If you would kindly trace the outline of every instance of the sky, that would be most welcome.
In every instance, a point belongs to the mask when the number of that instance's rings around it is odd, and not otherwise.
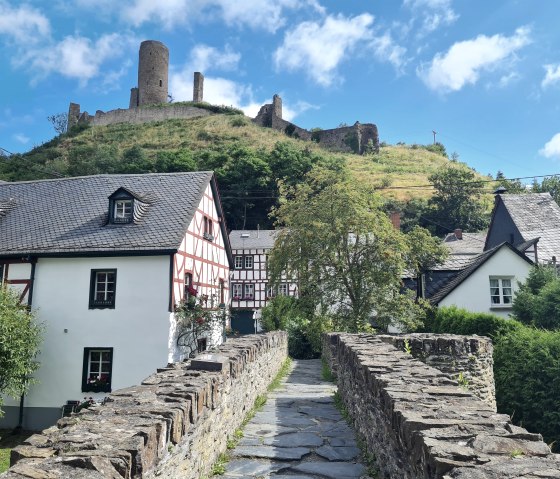
[[[90,113],[128,107],[130,88],[136,86],[139,42],[149,39],[162,41],[170,50],[169,91],[175,101],[192,100],[192,72],[201,71],[205,76],[204,101],[240,107],[251,117],[277,93],[283,98],[284,117],[305,128],[334,128],[341,124],[376,123],[381,141],[430,144],[435,137],[452,153],[484,175],[502,171],[509,178],[560,173],[560,0],[118,0],[0,0],[0,147],[10,152],[25,152],[56,135],[46,116],[67,111],[71,101]]]

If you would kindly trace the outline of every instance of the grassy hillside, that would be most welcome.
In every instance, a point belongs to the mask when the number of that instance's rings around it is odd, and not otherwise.
[[[291,143],[296,147],[309,149],[318,154],[344,158],[351,170],[358,176],[369,180],[375,184],[390,186],[417,185],[426,184],[429,175],[448,162],[447,158],[420,148],[415,149],[405,146],[392,146],[382,147],[378,155],[367,156],[327,152],[314,143],[289,138],[281,132],[256,126],[245,117],[228,115],[217,115],[208,117],[186,120],[171,120],[140,125],[121,124],[88,128],[78,133],[57,137],[23,155],[26,170],[19,173],[20,179],[51,177],[47,172],[38,168],[29,170],[29,166],[33,164],[65,175],[69,175],[68,163],[74,153],[88,154],[88,150],[103,147],[117,157],[133,147],[140,147],[149,159],[155,159],[158,152],[184,150],[192,151],[195,157],[200,150],[220,151],[226,145],[236,144],[252,149],[270,152],[279,141]],[[428,190],[386,189],[382,193],[395,198],[403,199],[430,195]],[[3,179],[16,180],[8,172],[4,172]]]

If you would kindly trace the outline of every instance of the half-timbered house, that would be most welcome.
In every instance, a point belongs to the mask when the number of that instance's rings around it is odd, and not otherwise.
[[[233,265],[231,280],[231,328],[242,334],[249,334],[259,331],[258,319],[260,311],[275,295],[297,296],[297,281],[291,281],[286,278],[276,287],[272,287],[269,281],[267,266],[268,255],[274,244],[277,230],[232,230],[229,236],[232,249]]]
[[[110,175],[0,184],[0,277],[2,282],[17,290],[22,301],[36,311],[45,328],[36,377],[38,381],[24,398],[23,427],[36,429],[51,425],[60,417],[62,405],[70,401],[78,401],[85,397],[102,398],[108,391],[137,384],[156,369],[181,358],[182,353],[175,345],[176,325],[174,309],[190,290],[207,299],[206,307],[220,311],[229,301],[228,279],[232,257],[215,179],[212,172],[135,175]],[[19,414],[19,400],[5,399],[4,416],[0,422],[0,428],[16,426]],[[213,337],[201,338],[198,345],[201,349],[222,338],[222,332],[218,330]]]

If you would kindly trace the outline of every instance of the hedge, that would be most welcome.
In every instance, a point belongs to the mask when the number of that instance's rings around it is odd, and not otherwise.
[[[554,448],[559,451],[560,441],[560,331],[545,331],[526,326],[516,321],[502,318],[487,313],[473,313],[454,307],[443,307],[437,309],[428,319],[423,329],[427,332],[471,335],[475,334],[492,338],[494,345],[494,370],[498,411],[510,415],[515,423],[521,425],[530,431],[541,433],[547,442],[554,442]]]

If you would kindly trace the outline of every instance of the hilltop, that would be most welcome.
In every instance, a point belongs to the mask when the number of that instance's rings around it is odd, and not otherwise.
[[[79,126],[24,154],[7,158],[0,166],[0,179],[12,181],[106,173],[135,173],[161,171],[216,170],[231,228],[255,226],[254,221],[265,227],[270,221],[265,210],[274,203],[274,197],[277,193],[276,180],[282,179],[295,184],[312,163],[323,162],[347,165],[353,174],[379,188],[382,195],[389,199],[404,201],[414,198],[427,198],[432,192],[428,189],[401,188],[407,186],[427,185],[430,174],[450,162],[446,157],[417,146],[381,146],[379,154],[361,155],[328,151],[313,142],[291,138],[279,131],[255,125],[249,118],[232,111],[227,114],[219,114],[191,119],[177,119],[140,124],[116,124],[104,126]]]

